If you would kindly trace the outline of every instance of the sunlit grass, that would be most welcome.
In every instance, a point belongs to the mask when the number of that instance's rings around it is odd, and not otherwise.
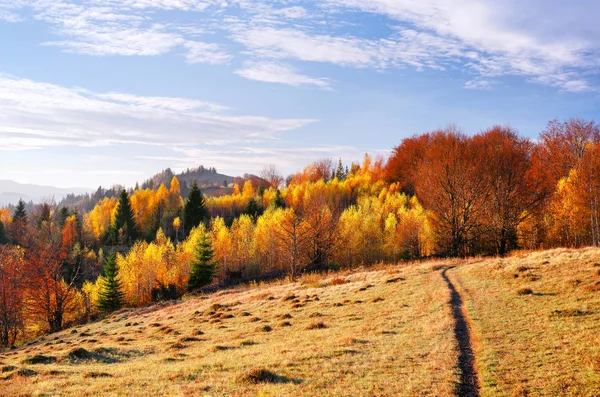
[[[105,320],[44,337],[34,344],[1,356],[3,396],[22,395],[130,395],[317,396],[426,395],[451,396],[458,378],[456,371],[456,344],[452,336],[453,323],[448,305],[449,294],[443,281],[427,264],[322,276],[308,275],[295,283],[283,282],[223,291],[210,296],[188,299],[177,304],[120,312]],[[52,357],[49,364],[27,364],[22,361],[37,355]],[[24,370],[36,372],[18,374]]]
[[[528,254],[521,253],[505,259],[471,260],[472,263],[450,271],[449,276],[454,280],[467,306],[475,340],[475,350],[483,396],[600,396],[600,277],[597,264],[600,260],[600,250],[590,248],[581,250],[561,249]]]

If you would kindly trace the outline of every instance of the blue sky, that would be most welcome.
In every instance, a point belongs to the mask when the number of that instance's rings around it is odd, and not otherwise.
[[[0,0],[0,178],[26,183],[92,187],[116,184],[132,185],[167,167],[178,170],[203,164],[228,174],[258,173],[264,165],[275,164],[285,174],[301,169],[305,164],[324,157],[341,158],[346,162],[360,160],[364,154],[385,155],[405,137],[455,123],[471,134],[496,124],[509,124],[526,136],[535,138],[550,119],[574,117],[598,119],[600,79],[600,27],[596,22],[600,3],[591,1],[527,0],[332,0],[310,1],[282,0]]]

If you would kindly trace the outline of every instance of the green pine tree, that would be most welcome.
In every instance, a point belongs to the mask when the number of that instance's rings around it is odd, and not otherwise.
[[[4,225],[2,221],[0,221],[0,245],[9,243],[8,242],[8,239],[6,233],[6,231]]]
[[[196,182],[194,182],[188,196],[184,209],[184,226],[187,233],[204,221],[209,216],[203,195]]]
[[[335,172],[335,177],[340,181],[342,181],[346,179],[346,175],[347,176],[343,166],[341,158],[340,157],[338,164],[338,166]]]
[[[211,283],[216,271],[216,263],[213,261],[214,253],[211,242],[205,233],[196,248],[195,259],[191,264],[191,271],[188,283],[188,290],[191,291],[210,284]]]
[[[275,196],[272,202],[272,205],[276,208],[285,208],[286,205],[285,200],[282,195],[280,190],[278,189],[277,188]]]
[[[27,218],[27,213],[25,209],[25,202],[21,199],[20,199],[15,209],[15,211],[13,215],[13,222],[16,222],[21,221],[25,223],[27,222],[28,216]]]
[[[65,226],[66,220],[69,216],[69,211],[67,207],[63,206],[58,213],[58,220],[61,227],[61,228]]]
[[[114,311],[119,309],[123,306],[124,294],[122,291],[122,285],[118,274],[119,270],[116,261],[115,254],[109,254],[104,265],[104,271],[102,287],[99,293],[98,307],[101,311],[108,312]]]
[[[260,206],[254,198],[250,198],[246,207],[245,212],[246,214],[251,216],[255,221],[261,214],[262,216],[263,210],[261,206]]]
[[[117,244],[121,237],[126,240],[126,242],[130,244],[136,240],[138,236],[137,227],[132,207],[130,202],[128,193],[124,190],[122,190],[118,201],[114,223],[111,227],[110,232],[110,239],[112,244]]]

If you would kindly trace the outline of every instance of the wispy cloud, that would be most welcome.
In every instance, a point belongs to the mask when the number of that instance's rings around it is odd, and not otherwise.
[[[465,83],[465,87],[466,89],[479,90],[489,90],[493,87],[491,82],[487,80],[476,79],[474,80],[470,80]]]
[[[185,56],[187,61],[190,63],[224,64],[229,62],[232,58],[232,56],[221,49],[219,45],[211,43],[206,43],[193,41],[189,41],[184,44],[184,46],[188,51]]]
[[[597,40],[591,40],[587,36],[592,25],[583,15],[579,16],[579,26],[563,22],[567,20],[561,12],[561,8],[543,1],[535,1],[528,5],[522,2],[512,1],[499,2],[488,0],[473,1],[469,0],[459,0],[452,2],[441,0],[327,0],[324,5],[336,9],[345,9],[384,15],[401,24],[409,24],[440,39],[449,40],[462,54],[461,61],[481,76],[521,75],[529,78],[533,81],[556,86],[569,91],[581,91],[584,87],[589,88],[580,78],[582,71],[593,69],[597,74],[598,63],[597,58],[599,47]],[[547,19],[557,20],[550,32],[542,21]],[[585,8],[580,3],[580,12]],[[596,29],[596,39],[600,32]]]
[[[315,86],[322,89],[330,89],[330,81],[327,79],[310,77],[297,72],[294,68],[284,64],[271,62],[246,62],[243,68],[235,71],[235,73],[243,77],[253,80],[272,83],[277,83],[295,86]]]
[[[258,81],[298,86],[309,85],[324,87],[328,80],[311,78],[302,71],[307,62],[378,71],[408,67],[418,70],[456,70],[466,74],[466,88],[491,88],[482,82],[508,76],[521,76],[532,82],[575,92],[597,90],[591,77],[599,75],[600,30],[593,16],[600,8],[588,2],[574,0],[567,5],[560,2],[507,0],[501,2],[489,0],[325,0],[318,2],[295,0],[93,0],[82,2],[71,0],[0,0],[0,20],[15,22],[25,18],[24,9],[31,10],[34,18],[48,24],[57,37],[44,43],[72,53],[97,56],[155,56],[179,52],[188,63],[229,64],[234,58],[242,63],[252,61],[256,66],[234,70],[238,75]],[[358,13],[378,16],[379,29],[371,29],[348,17]],[[275,72],[274,65],[280,65],[285,60],[287,70]]]
[[[199,164],[223,164],[219,168],[220,172],[238,175],[249,172],[257,173],[265,166],[269,164],[275,164],[283,173],[288,174],[300,171],[299,167],[323,158],[342,159],[344,163],[359,162],[363,160],[365,153],[375,157],[389,155],[389,150],[370,149],[366,150],[350,146],[329,145],[305,147],[288,148],[274,145],[266,145],[261,147],[241,146],[214,148],[210,149],[200,148],[174,148],[174,156],[138,156],[138,158],[154,161],[165,161],[172,165],[174,169],[181,170]]]
[[[307,119],[277,119],[259,116],[247,116],[233,114],[221,105],[185,98],[148,97],[117,93],[96,93],[80,88],[70,88],[0,75],[0,109],[0,149],[29,149],[63,145],[94,146],[122,143],[133,143],[149,145],[192,146],[214,141],[231,144],[255,140],[261,141],[275,139],[280,132],[297,129],[315,121]]]

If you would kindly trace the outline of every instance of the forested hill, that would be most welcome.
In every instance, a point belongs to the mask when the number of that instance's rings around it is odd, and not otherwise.
[[[168,168],[158,173],[151,178],[143,182],[141,186],[142,189],[149,188],[155,188],[163,184],[168,188],[173,177],[176,176],[182,186],[186,185],[190,188],[195,181],[200,187],[219,186],[227,186],[233,182],[234,178],[230,176],[218,173],[214,167],[206,168],[202,165],[197,168],[187,169],[179,174],[174,174],[170,168]]]
[[[181,184],[181,195],[185,197],[195,181],[202,189],[202,192],[207,196],[218,196],[231,193],[232,188],[228,187],[236,178],[226,175],[218,173],[214,167],[207,168],[202,165],[196,168],[189,168],[179,174],[175,174],[170,168],[163,170],[140,184],[136,183],[136,187],[128,189],[131,192],[140,189],[157,189],[162,183],[168,190],[172,179],[175,175]],[[71,194],[67,195],[58,205],[60,207],[70,207],[77,208],[80,212],[85,213],[93,209],[98,202],[104,198],[111,197],[117,197],[122,189],[127,188],[118,184],[109,188],[99,187],[94,193],[77,195]]]

